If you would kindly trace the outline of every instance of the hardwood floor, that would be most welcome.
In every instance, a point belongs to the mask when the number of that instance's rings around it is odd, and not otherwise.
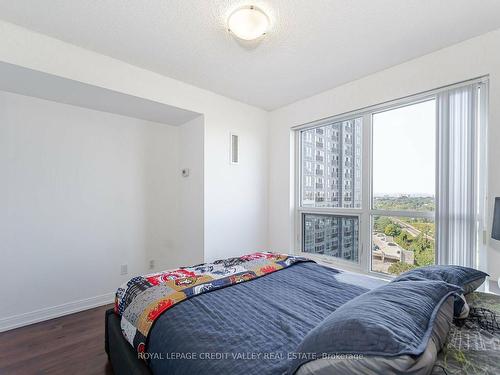
[[[96,308],[5,332],[0,334],[0,374],[4,375],[55,374],[67,375],[86,374],[113,374],[111,367],[104,349],[104,321],[105,311],[113,306],[107,305]]]

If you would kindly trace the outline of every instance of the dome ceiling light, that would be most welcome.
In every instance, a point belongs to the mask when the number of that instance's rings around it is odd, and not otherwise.
[[[257,39],[266,34],[270,25],[270,19],[262,10],[252,5],[243,7],[237,9],[229,15],[227,22],[229,32],[233,33],[238,38],[248,41]]]

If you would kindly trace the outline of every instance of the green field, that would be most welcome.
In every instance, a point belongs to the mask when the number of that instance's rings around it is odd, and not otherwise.
[[[386,210],[401,210],[424,211],[435,211],[435,201],[434,197],[417,197],[405,196],[395,197],[385,196],[383,197],[375,197],[373,203],[375,209]]]

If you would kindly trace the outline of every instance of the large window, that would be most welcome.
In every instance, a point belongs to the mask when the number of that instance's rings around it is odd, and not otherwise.
[[[485,152],[481,139],[485,133],[480,117],[486,118],[484,109],[480,108],[480,102],[486,103],[484,81],[473,81],[465,86],[440,90],[364,110],[299,128],[297,132],[297,190],[296,215],[297,247],[300,251],[367,271],[395,275],[415,267],[435,264],[438,259],[453,258],[460,229],[447,232],[447,227],[461,228],[463,220],[473,224],[464,228],[469,231],[480,230],[480,223],[475,227],[474,220],[482,215],[481,184],[484,179],[481,170]],[[460,177],[461,171],[449,173],[456,158],[465,162],[472,168],[467,177]],[[465,192],[450,190],[457,181],[469,187],[475,184],[475,188]],[[470,241],[457,254],[468,252],[467,246],[480,247],[479,243],[473,243],[475,236],[469,235]],[[461,197],[465,201],[477,204],[478,210],[470,204],[462,211]],[[445,244],[448,249],[439,248],[438,243]],[[471,126],[475,129],[471,134],[466,133]],[[440,251],[449,253],[446,257],[440,256]],[[446,199],[455,205],[446,205]],[[463,182],[468,177],[471,183]]]

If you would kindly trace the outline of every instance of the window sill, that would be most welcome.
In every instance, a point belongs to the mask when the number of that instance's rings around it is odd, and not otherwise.
[[[339,270],[353,273],[357,273],[363,275],[387,281],[393,280],[394,276],[381,274],[381,273],[363,270],[359,264],[338,260],[332,257],[303,252],[298,252],[297,255],[313,260],[319,264],[323,265],[327,267],[334,268]]]

